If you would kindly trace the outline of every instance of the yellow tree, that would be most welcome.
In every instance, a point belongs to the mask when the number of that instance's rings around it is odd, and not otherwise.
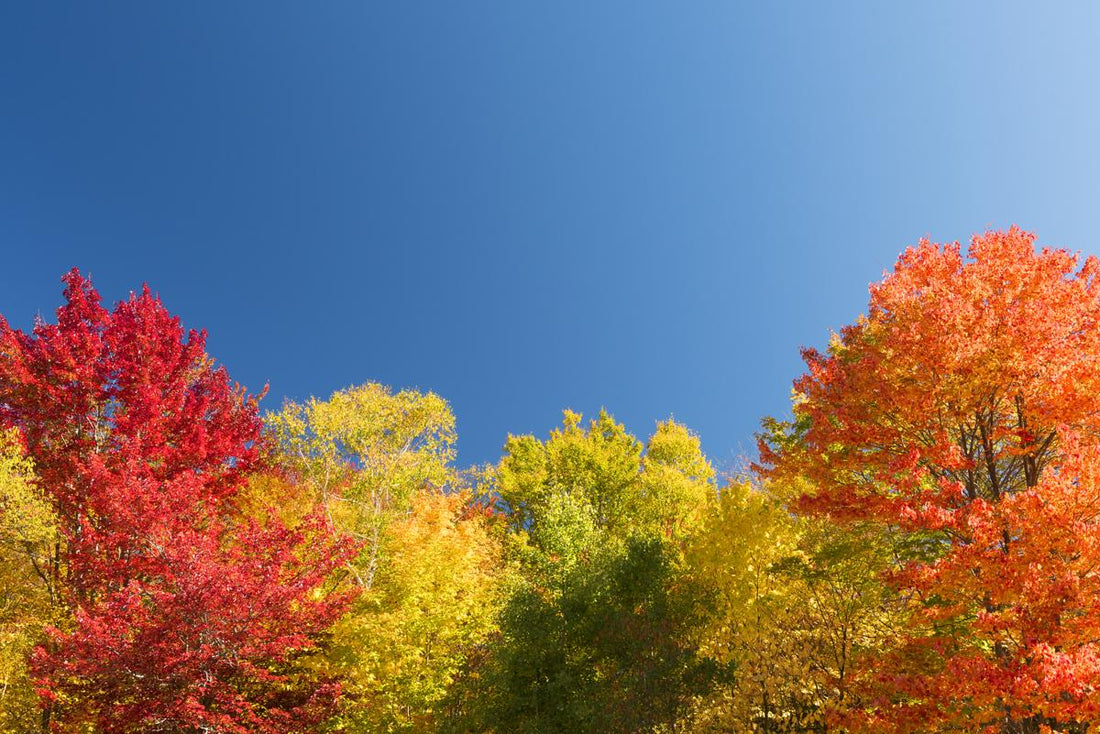
[[[466,492],[447,494],[426,490],[414,496],[409,514],[395,520],[385,531],[385,563],[379,566],[374,585],[354,612],[338,625],[332,659],[346,680],[352,702],[345,717],[349,730],[365,732],[396,731],[436,732],[449,704],[445,702],[471,657],[476,656],[496,628],[495,619],[500,597],[502,570],[500,541]]]
[[[726,485],[711,506],[702,526],[689,543],[688,559],[699,582],[712,590],[713,607],[708,626],[699,629],[704,652],[717,662],[734,669],[733,679],[702,699],[693,714],[693,731],[791,734],[827,731],[828,712],[848,706],[854,657],[887,644],[892,634],[896,605],[879,575],[887,564],[890,546],[883,535],[865,527],[839,527],[824,521],[796,517],[789,512],[782,497],[791,493],[771,486],[764,492],[745,482]]]
[[[406,390],[395,392],[384,386],[372,383],[335,392],[328,401],[312,399],[303,404],[289,403],[268,421],[289,476],[307,496],[323,506],[331,532],[351,535],[364,545],[358,559],[349,565],[350,581],[362,591],[351,612],[338,624],[324,671],[344,679],[345,699],[340,724],[350,731],[431,731],[436,727],[443,702],[470,655],[475,654],[493,629],[502,568],[499,537],[454,468],[454,417],[447,402],[435,394]]]
[[[55,590],[52,583],[57,574],[49,565],[57,538],[55,517],[49,504],[34,484],[32,463],[23,456],[16,432],[0,433],[0,732],[23,732],[32,730],[38,717],[38,706],[27,670],[27,658],[34,646],[41,641],[44,626],[53,620]]]
[[[713,592],[708,624],[699,630],[702,654],[736,671],[734,678],[702,700],[693,713],[695,727],[707,731],[752,731],[758,718],[776,718],[776,682],[787,676],[789,667],[801,668],[804,657],[789,649],[778,651],[779,643],[792,642],[793,635],[778,640],[773,633],[773,620],[789,607],[788,590],[773,571],[774,565],[796,551],[797,533],[794,520],[747,484],[737,483],[725,486],[710,508],[700,530],[692,537],[687,554],[691,573]]]
[[[483,684],[470,710],[475,722],[456,728],[462,731],[572,732],[577,731],[626,732],[662,730],[676,722],[697,691],[709,685],[710,667],[699,663],[698,646],[691,633],[705,605],[684,573],[683,545],[714,491],[714,471],[700,449],[698,438],[673,421],[662,423],[644,445],[604,411],[584,425],[576,412],[565,411],[563,424],[544,441],[532,436],[510,436],[495,474],[495,489],[509,518],[512,545],[523,577],[513,586],[501,619],[501,633],[483,670]]]
[[[433,393],[404,390],[396,393],[381,384],[371,383],[335,392],[326,402],[312,397],[304,404],[289,401],[280,412],[267,416],[266,422],[288,467],[297,481],[307,486],[322,504],[331,528],[363,542],[363,553],[351,569],[358,583],[367,590],[372,586],[383,547],[383,532],[393,518],[407,512],[416,493],[426,487],[441,488],[454,482],[455,474],[453,467],[455,432],[453,415],[447,402]]]

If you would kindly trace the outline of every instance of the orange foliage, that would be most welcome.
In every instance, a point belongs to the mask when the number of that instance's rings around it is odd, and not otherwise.
[[[1060,250],[1035,250],[1033,236],[1015,228],[974,237],[966,257],[958,244],[943,246],[924,241],[903,253],[893,272],[872,287],[869,313],[835,337],[827,354],[804,350],[808,372],[795,382],[795,421],[761,444],[762,461],[769,476],[803,476],[817,490],[798,503],[803,510],[844,520],[874,520],[899,531],[898,561],[889,580],[912,601],[909,623],[895,649],[865,658],[861,680],[862,706],[839,716],[840,723],[874,732],[953,731],[1080,731],[1100,718],[1100,410],[1100,263]]]

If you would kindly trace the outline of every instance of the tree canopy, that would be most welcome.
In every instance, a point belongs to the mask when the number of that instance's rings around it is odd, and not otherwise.
[[[1015,228],[976,236],[967,247],[919,242],[871,289],[868,310],[818,350],[804,349],[805,372],[795,380],[790,417],[763,419],[757,461],[719,472],[694,431],[670,418],[638,437],[605,408],[589,419],[570,409],[546,435],[507,435],[495,464],[457,466],[457,422],[449,402],[432,392],[367,382],[261,413],[258,401],[207,354],[204,332],[186,331],[148,287],[107,309],[86,277],[71,270],[56,317],[24,333],[0,317],[0,732],[107,734],[290,734],[294,732],[914,734],[1088,734],[1100,721],[1100,263],[1060,249],[1037,249],[1034,236]]]

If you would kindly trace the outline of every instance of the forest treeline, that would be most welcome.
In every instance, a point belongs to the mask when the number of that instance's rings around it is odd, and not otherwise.
[[[967,248],[921,241],[872,289],[867,313],[832,337],[826,351],[803,350],[807,370],[795,383],[789,420],[764,419],[755,464],[737,476],[719,476],[691,429],[669,419],[637,438],[605,411],[587,419],[569,409],[546,437],[508,436],[497,464],[463,469],[455,464],[455,418],[443,397],[369,383],[267,412],[206,353],[204,332],[187,331],[148,288],[108,309],[83,275],[70,271],[56,319],[22,332],[0,317],[0,732],[162,733],[463,732],[1086,733],[1100,712],[1100,263],[1062,250],[1036,249],[1033,235],[1014,229],[975,237]]]

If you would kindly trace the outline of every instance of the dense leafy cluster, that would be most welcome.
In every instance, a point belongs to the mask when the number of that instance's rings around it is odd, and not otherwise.
[[[1100,722],[1100,261],[1036,247],[1032,235],[1014,229],[975,237],[969,248],[921,242],[872,288],[868,313],[834,336],[826,352],[806,350],[789,420],[765,419],[758,462],[741,474],[720,477],[691,430],[669,419],[643,441],[604,411],[589,421],[570,410],[547,437],[509,436],[495,466],[455,467],[455,416],[440,396],[368,383],[268,413],[206,355],[204,333],[186,332],[148,288],[108,310],[85,277],[71,271],[57,319],[24,333],[0,318],[0,732],[164,733],[421,732],[655,732],[1084,734]]]

